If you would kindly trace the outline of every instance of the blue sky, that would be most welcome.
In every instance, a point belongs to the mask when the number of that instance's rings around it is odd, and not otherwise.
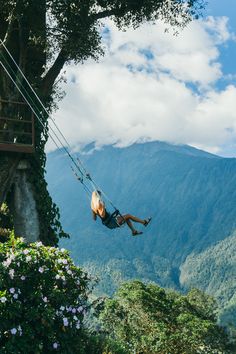
[[[223,0],[225,1],[217,0],[209,0],[206,11],[206,15],[217,16],[225,16],[229,18],[229,27],[232,32],[236,33],[236,4],[235,0]],[[226,75],[228,74],[235,75],[234,80],[231,81],[236,85],[236,70],[235,66],[236,50],[236,41],[231,40],[225,45],[221,46],[220,51],[221,51],[220,60],[223,66],[223,70]]]
[[[105,56],[97,63],[90,61],[81,66],[70,66],[67,70],[67,84],[64,88],[67,94],[56,115],[57,122],[68,138],[72,146],[76,149],[93,141],[97,147],[108,144],[114,144],[121,147],[129,145],[137,141],[146,141],[161,140],[176,144],[187,144],[227,157],[236,157],[236,72],[234,61],[236,50],[236,21],[235,0],[209,0],[203,19],[195,21],[176,37],[171,30],[165,34],[166,25],[159,23],[153,26],[147,24],[135,31],[131,29],[124,33],[117,30],[112,22],[107,21],[104,39]],[[68,117],[65,123],[65,113]]]
[[[232,80],[223,80],[220,82],[218,84],[219,89],[230,82],[234,85],[236,85],[236,68],[235,64],[236,52],[236,40],[230,40],[227,44],[220,47],[220,62],[221,62],[224,74],[232,76]],[[235,0],[223,0],[225,1],[217,0],[209,0],[206,11],[206,15],[215,16],[226,16],[229,20],[229,29],[236,34],[236,5]],[[222,147],[221,155],[232,157],[230,156],[236,157],[236,138],[233,143],[225,143]]]

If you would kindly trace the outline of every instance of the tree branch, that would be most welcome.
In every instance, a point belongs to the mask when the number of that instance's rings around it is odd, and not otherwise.
[[[107,10],[96,13],[91,14],[89,17],[90,18],[93,20],[95,20],[95,21],[99,19],[108,17],[116,14],[117,10],[113,9],[114,10]]]
[[[51,93],[53,85],[55,81],[67,60],[66,54],[62,48],[61,50],[53,64],[45,76],[42,80],[41,88],[44,96],[48,96]]]
[[[114,15],[119,16],[123,16],[124,14],[128,9],[129,8],[121,7],[119,8],[115,8],[111,10],[106,10],[96,13],[91,14],[89,17],[90,19],[94,21],[104,18],[109,17]]]
[[[15,12],[15,8],[14,10],[11,14],[9,20],[7,28],[3,41],[3,43],[7,46],[10,36],[12,32],[15,19],[14,12]]]

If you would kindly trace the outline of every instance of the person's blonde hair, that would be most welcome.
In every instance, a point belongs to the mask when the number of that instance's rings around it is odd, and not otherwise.
[[[93,191],[92,193],[91,204],[91,208],[96,214],[99,206],[100,198],[100,197],[97,191]]]

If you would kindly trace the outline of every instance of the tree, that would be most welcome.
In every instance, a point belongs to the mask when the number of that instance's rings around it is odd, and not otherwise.
[[[127,353],[168,354],[168,353],[183,354],[199,353],[206,354],[229,353],[229,343],[227,335],[222,328],[218,326],[216,322],[215,303],[213,299],[198,290],[193,290],[185,296],[179,294],[175,292],[168,292],[156,285],[146,285],[139,281],[134,281],[125,284],[118,290],[113,298],[105,300],[105,305],[100,315],[104,329],[111,338],[115,339],[126,348]]]
[[[101,38],[101,28],[105,19],[110,18],[120,30],[125,30],[131,26],[136,28],[146,21],[155,22],[162,19],[168,24],[178,27],[183,27],[194,18],[198,17],[203,7],[204,0],[54,0],[1,0],[0,26],[0,37],[19,65],[48,109],[52,109],[57,99],[60,73],[64,66],[72,61],[76,63],[82,63],[89,58],[96,60],[103,54]],[[30,202],[31,208],[36,209],[39,220],[39,231],[41,239],[48,244],[56,244],[59,236],[64,236],[59,221],[59,212],[48,194],[44,174],[45,160],[44,147],[48,137],[47,129],[44,128],[36,121],[36,154],[32,157],[23,156],[29,161],[29,167],[25,172],[27,181],[31,183],[34,202]],[[0,185],[0,203],[4,201],[10,188],[17,165],[17,156],[1,153],[1,159],[5,163],[4,172],[8,171],[7,177],[1,178],[8,182]],[[1,67],[0,72],[0,98],[20,99],[19,93]],[[14,74],[15,80],[24,85],[24,81],[18,70],[9,62],[9,58],[3,46],[0,46],[0,58]],[[19,208],[18,213],[28,206],[26,202],[23,208]],[[27,217],[21,216],[23,222],[27,223]],[[44,123],[47,127],[47,117],[43,117]]]

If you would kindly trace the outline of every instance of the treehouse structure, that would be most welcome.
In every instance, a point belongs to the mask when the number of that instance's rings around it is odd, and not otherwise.
[[[0,98],[0,151],[20,153],[34,153],[35,149],[35,141],[34,120],[34,116],[29,106],[24,102],[19,102]]]

